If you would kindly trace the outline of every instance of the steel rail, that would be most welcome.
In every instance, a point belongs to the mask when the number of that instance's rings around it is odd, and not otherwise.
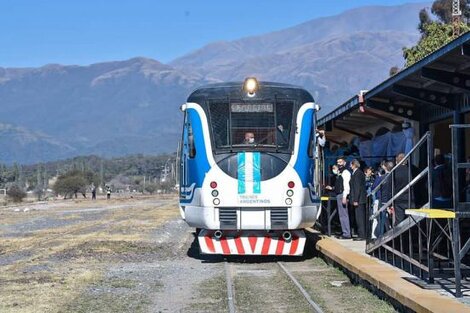
[[[281,262],[276,262],[279,266],[290,279],[299,290],[315,312],[318,313],[323,313],[323,311],[318,305],[318,304],[313,301],[310,296],[307,292],[301,285],[298,281],[290,272]]]
[[[229,313],[236,313],[236,311],[234,299],[234,291],[232,279],[232,273],[230,264],[226,261],[225,260],[224,265],[226,276],[226,283],[227,291],[228,305]]]

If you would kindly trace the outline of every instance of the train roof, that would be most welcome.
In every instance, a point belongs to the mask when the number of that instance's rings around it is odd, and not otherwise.
[[[241,82],[227,82],[207,84],[196,89],[189,95],[188,102],[199,102],[203,99],[212,98],[230,97],[243,98],[243,86],[244,82],[240,81]],[[290,84],[263,81],[259,81],[259,90],[256,97],[254,99],[262,99],[271,96],[282,96],[288,98],[301,98],[306,102],[313,102],[313,98],[309,92],[302,87]]]

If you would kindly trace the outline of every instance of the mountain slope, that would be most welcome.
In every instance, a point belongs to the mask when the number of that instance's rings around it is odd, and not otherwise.
[[[279,53],[246,59],[242,62],[238,62],[229,67],[219,67],[209,74],[222,80],[242,80],[246,77],[253,75],[263,80],[291,83],[302,86],[310,91],[325,107],[324,111],[337,105],[361,89],[371,88],[386,77],[390,66],[401,63],[401,46],[412,44],[416,39],[416,35],[402,32],[361,32],[348,35],[335,37],[322,41],[304,45],[283,53]]]
[[[68,143],[76,148],[78,154],[91,152],[104,155],[119,155],[138,152],[154,153],[174,151],[176,146],[175,139],[179,131],[178,127],[181,123],[181,116],[178,109],[192,88],[206,81],[200,76],[188,76],[173,68],[150,59],[137,58],[125,61],[101,63],[88,66],[72,66],[50,65],[35,69],[1,69],[0,74],[0,122],[24,126],[30,129],[48,134],[59,141]]]
[[[197,68],[209,74],[212,68],[253,57],[276,53],[281,53],[302,45],[324,40],[333,37],[342,36],[359,32],[369,32],[394,31],[398,32],[417,33],[418,13],[422,8],[430,4],[425,2],[423,3],[415,3],[396,6],[375,6],[356,8],[334,16],[318,18],[286,29],[266,34],[244,38],[230,42],[224,41],[211,43],[202,48],[177,59],[169,64],[182,69]]]
[[[58,158],[64,158],[77,152],[73,147],[65,143],[60,142],[53,138],[44,134],[32,131],[23,127],[19,127],[9,124],[0,123],[0,161],[7,163],[13,163],[15,162],[28,163],[40,161],[54,160]]]

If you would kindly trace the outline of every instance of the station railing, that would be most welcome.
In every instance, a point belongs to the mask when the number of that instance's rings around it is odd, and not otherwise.
[[[368,228],[369,240],[376,238],[384,233],[386,229],[381,229],[377,232],[377,227],[381,227],[384,218],[391,216],[391,221],[388,226],[393,229],[396,225],[396,213],[393,209],[397,200],[402,198],[405,193],[407,196],[407,208],[411,208],[415,206],[417,198],[414,194],[415,188],[419,182],[421,185],[425,179],[427,190],[427,202],[418,204],[421,207],[429,207],[432,200],[432,162],[431,158],[433,151],[433,145],[431,132],[427,132],[418,142],[390,172],[385,174],[380,183],[369,193],[368,198],[369,208],[373,208],[369,218]],[[395,190],[396,173],[402,165],[407,167],[407,179],[408,183],[400,190]],[[417,167],[413,165],[412,159],[416,152],[419,152],[422,147],[426,147],[426,166],[421,170]],[[386,199],[386,203],[380,203],[382,192],[390,192],[390,199]],[[384,188],[390,188],[390,190],[384,190]],[[426,190],[421,190],[421,192],[426,192]],[[376,210],[373,209],[375,206]]]

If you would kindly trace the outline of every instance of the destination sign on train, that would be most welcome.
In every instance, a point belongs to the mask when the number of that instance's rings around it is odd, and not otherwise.
[[[231,105],[231,111],[235,113],[254,112],[273,112],[273,104],[271,103],[266,103],[250,104],[238,103],[234,103],[232,104]]]

